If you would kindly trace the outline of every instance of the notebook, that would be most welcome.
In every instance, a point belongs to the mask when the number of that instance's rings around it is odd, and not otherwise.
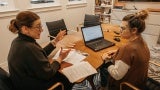
[[[83,27],[81,28],[82,32],[83,38],[85,45],[86,46],[95,51],[98,51],[108,47],[114,46],[116,44],[112,42],[105,39],[104,40],[104,36],[102,30],[101,25],[97,25],[95,26],[87,27]]]

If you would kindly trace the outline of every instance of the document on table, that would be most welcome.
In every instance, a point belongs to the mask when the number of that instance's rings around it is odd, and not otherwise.
[[[73,64],[76,64],[80,62],[86,58],[87,57],[83,55],[78,52],[74,49],[72,49],[69,53],[68,55],[63,61]],[[57,59],[60,53],[60,49],[53,58],[53,59]]]
[[[83,61],[78,64],[73,65],[69,67],[64,68],[62,71],[64,75],[68,78],[71,83],[72,81],[72,83],[77,81],[90,75],[97,73],[96,69],[91,66],[87,61]]]

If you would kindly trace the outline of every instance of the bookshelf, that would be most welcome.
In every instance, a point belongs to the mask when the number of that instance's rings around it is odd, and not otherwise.
[[[113,6],[114,4],[114,0],[95,0],[95,15],[100,15],[100,21],[103,23],[110,23],[111,19],[111,15]]]

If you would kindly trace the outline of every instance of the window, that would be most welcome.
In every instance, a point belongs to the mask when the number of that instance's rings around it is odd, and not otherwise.
[[[59,0],[30,0],[32,10],[34,8],[40,8],[47,7],[60,6]]]
[[[71,1],[83,1],[81,0],[68,0]]]
[[[83,2],[85,0],[67,0],[70,2]]]
[[[36,4],[49,3],[54,3],[56,1],[52,0],[31,0],[31,4]]]
[[[72,8],[79,7],[86,6],[87,2],[86,4],[86,0],[68,0],[67,8]]]
[[[8,4],[9,3],[5,0],[0,0],[0,7],[7,6]]]
[[[0,0],[0,12],[12,11],[15,10],[15,6],[13,0]]]
[[[86,3],[86,0],[68,0],[68,4],[75,4]]]

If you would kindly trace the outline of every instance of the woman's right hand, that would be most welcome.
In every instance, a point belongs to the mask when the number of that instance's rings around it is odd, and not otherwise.
[[[52,46],[56,46],[56,45],[59,41],[63,39],[63,38],[66,34],[66,30],[60,30],[60,31],[55,38],[56,39],[54,39],[50,42],[54,45]]]
[[[116,50],[113,50],[109,51],[103,54],[102,57],[103,60],[110,59],[114,56],[112,55],[116,55],[114,54],[118,51]]]
[[[66,50],[65,48],[65,50],[61,47],[60,53],[58,59],[57,60],[60,64],[64,58],[65,59],[71,50],[72,49],[68,49]]]
[[[57,35],[55,39],[54,39],[56,43],[61,40],[63,39],[63,38],[66,34],[66,30],[60,30],[60,31]]]

